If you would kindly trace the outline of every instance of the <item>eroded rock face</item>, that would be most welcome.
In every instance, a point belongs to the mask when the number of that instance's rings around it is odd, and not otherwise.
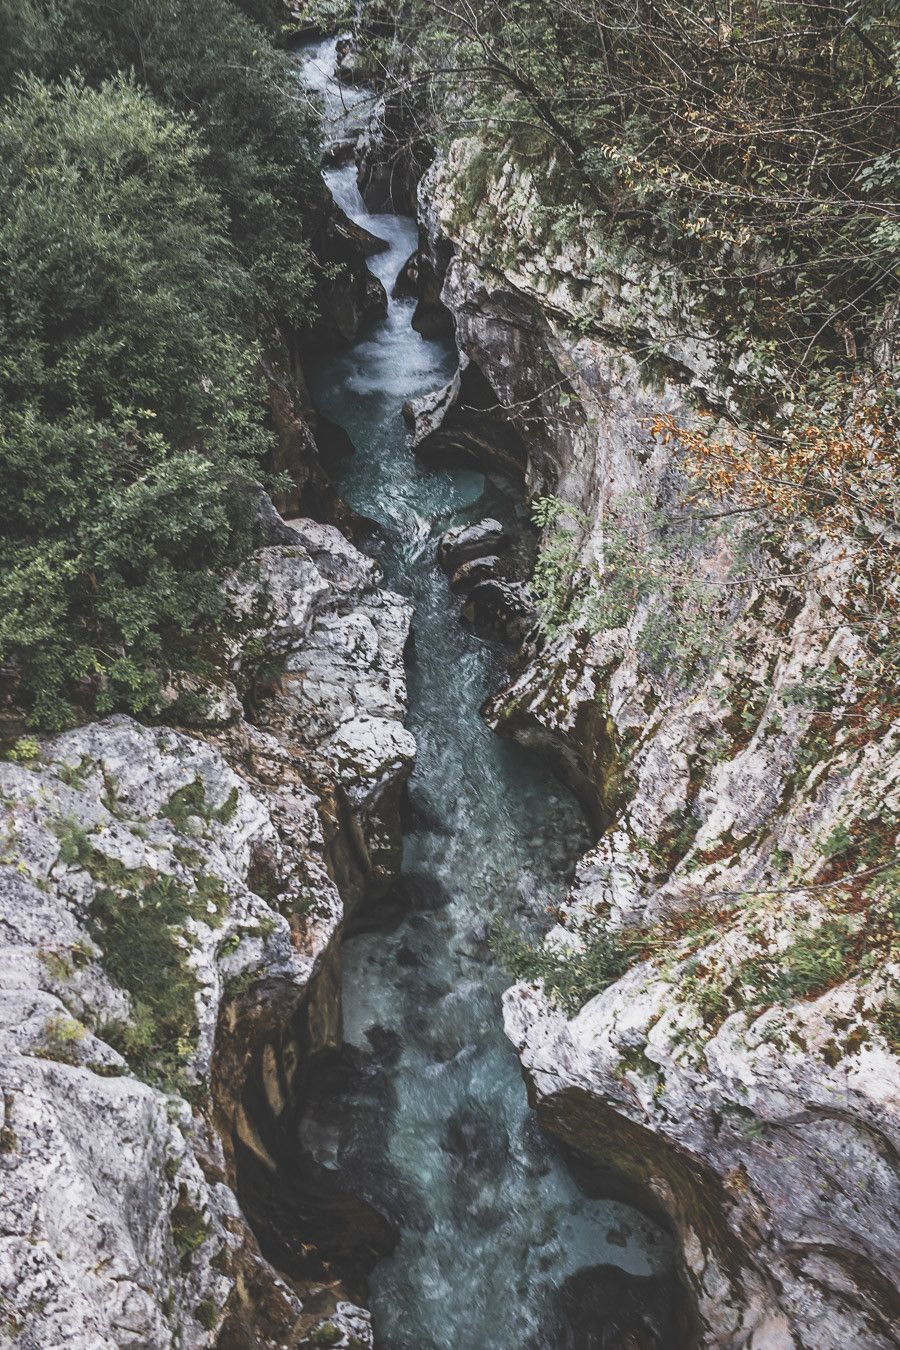
[[[500,568],[500,558],[495,555],[490,554],[461,563],[453,572],[450,579],[451,589],[455,591],[465,592],[470,590],[482,581],[495,578]]]
[[[365,258],[380,247],[380,242],[352,222],[328,195],[314,224],[311,242],[318,258],[331,269],[319,284],[318,309],[321,317],[304,340],[305,351],[312,352],[344,347],[354,341],[363,326],[386,313],[387,299],[382,285],[366,266]]]
[[[380,587],[378,563],[364,556],[333,527],[308,521],[293,521],[298,543],[294,549],[265,550],[261,558],[271,607],[266,612],[266,645],[285,654],[278,682],[258,701],[255,717],[259,725],[272,729],[281,739],[310,751],[331,775],[360,825],[370,873],[370,889],[389,882],[400,862],[399,793],[415,757],[415,740],[402,724],[407,709],[403,658],[412,613],[410,603]]]
[[[521,643],[534,626],[535,613],[528,587],[522,583],[493,578],[479,580],[469,591],[462,612],[463,621],[469,623],[476,629],[493,634],[510,643]]]
[[[506,996],[506,1026],[536,1087],[542,1120],[582,1152],[615,1167],[654,1192],[676,1223],[699,1312],[703,1342],[717,1346],[890,1346],[896,1334],[894,1275],[898,1253],[896,1154],[897,1064],[866,1028],[876,1019],[881,983],[841,986],[806,1004],[768,1010],[757,1017],[736,1012],[713,1034],[678,990],[684,966],[665,977],[650,964],[637,967],[568,1023],[535,992],[519,986]]]
[[[580,949],[594,931],[643,935],[627,972],[569,1021],[536,986],[518,986],[507,994],[505,1017],[544,1122],[595,1163],[613,1167],[655,1195],[681,1237],[683,1273],[697,1312],[688,1343],[726,1347],[880,1350],[895,1340],[900,1072],[894,1051],[898,962],[896,903],[884,876],[866,874],[866,859],[882,856],[898,814],[898,736],[868,693],[858,636],[843,616],[852,579],[844,549],[824,541],[799,562],[768,554],[739,515],[676,551],[671,564],[719,592],[713,636],[699,658],[675,658],[694,641],[690,607],[661,616],[652,596],[616,606],[606,623],[563,622],[552,640],[525,647],[517,678],[485,707],[490,724],[552,754],[598,826],[599,844],[583,859],[549,944]],[[638,258],[611,261],[591,231],[573,229],[562,246],[544,233],[539,184],[512,159],[498,168],[473,214],[460,186],[473,145],[459,141],[429,175],[419,197],[426,255],[453,255],[442,286],[467,366],[481,371],[527,451],[524,479],[531,495],[553,494],[572,507],[567,528],[575,574],[603,576],[624,512],[630,517],[634,556],[659,557],[660,538],[686,510],[689,491],[670,450],[649,436],[646,424],[659,412],[688,420],[687,388],[714,406],[728,403],[741,356],[673,322],[661,278]],[[651,377],[629,350],[633,331],[651,335],[660,358]],[[453,389],[423,416],[422,432],[453,411]],[[833,671],[826,714],[814,694],[824,671]],[[836,883],[856,871],[864,875],[856,891]]]
[[[414,214],[416,207],[416,188],[428,157],[426,144],[410,135],[406,99],[401,93],[377,98],[368,122],[356,145],[356,159],[360,191],[369,209],[374,212],[391,212]],[[343,78],[344,63],[338,65],[339,76]]]
[[[285,1011],[300,996],[315,963],[292,943],[287,919],[247,886],[253,849],[273,848],[291,904],[300,901],[300,859],[276,830],[264,802],[249,791],[213,748],[182,735],[114,717],[47,742],[32,764],[0,766],[7,845],[2,892],[2,1087],[4,1104],[2,1285],[5,1314],[30,1344],[80,1346],[169,1345],[176,1334],[190,1347],[210,1344],[234,1288],[236,1270],[253,1246],[224,1177],[222,1149],[201,1116],[192,1114],[184,1095],[205,1096],[218,1012],[231,982],[262,973],[281,987]],[[340,918],[340,898],[324,876],[315,896],[325,930]],[[146,1080],[129,1073],[129,1057]]]
[[[288,1112],[300,1051],[337,1034],[336,940],[347,903],[357,903],[389,868],[399,830],[391,801],[412,762],[415,744],[401,724],[406,705],[402,660],[409,606],[380,588],[377,568],[333,529],[298,520],[284,543],[263,550],[256,573],[232,584],[233,605],[250,626],[235,649],[229,698],[207,713],[204,739],[115,716],[43,742],[33,760],[0,764],[4,843],[0,867],[0,1184],[3,1218],[0,1259],[4,1330],[22,1344],[81,1348],[303,1345],[319,1326],[332,1344],[370,1344],[369,1315],[348,1300],[333,1277],[291,1284],[265,1261],[234,1195],[244,1149],[275,1175],[282,1163],[268,1148],[270,1126]],[[259,701],[259,727],[242,718],[234,690],[253,684],[247,665],[262,653],[278,665]]]

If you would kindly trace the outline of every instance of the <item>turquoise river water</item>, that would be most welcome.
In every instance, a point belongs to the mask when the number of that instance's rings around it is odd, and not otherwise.
[[[570,1339],[559,1323],[559,1294],[569,1276],[605,1264],[633,1275],[662,1274],[672,1263],[669,1239],[631,1206],[587,1197],[530,1111],[516,1054],[503,1034],[499,1002],[507,980],[492,960],[486,935],[499,916],[528,922],[561,896],[575,861],[591,841],[581,811],[540,758],[490,732],[478,714],[498,660],[493,649],[460,626],[456,603],[434,561],[436,537],[450,525],[517,508],[478,472],[428,470],[418,465],[407,444],[402,402],[443,384],[455,368],[452,346],[420,336],[411,326],[414,301],[391,298],[387,314],[352,347],[310,371],[311,392],[319,410],[346,429],[357,451],[337,481],[349,505],[385,528],[387,582],[414,602],[414,652],[409,668],[410,725],[419,751],[410,786],[412,818],[404,843],[403,873],[414,907],[392,930],[358,933],[344,943],[343,1006],[346,1047],[359,1067],[326,1113],[316,1112],[300,1128],[305,1149],[391,1219],[401,1233],[394,1253],[374,1267],[369,1292],[378,1345],[388,1350],[544,1350],[604,1341]],[[369,262],[390,296],[398,271],[416,245],[416,225],[406,217],[370,214],[358,193],[354,167],[326,169],[327,184],[344,212],[390,245]],[[335,84],[333,40],[305,48],[300,78],[324,100],[327,133],[337,138],[363,114],[368,95]]]

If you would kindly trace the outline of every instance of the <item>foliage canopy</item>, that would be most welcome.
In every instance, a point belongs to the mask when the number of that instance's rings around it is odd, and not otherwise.
[[[823,366],[851,366],[877,332],[885,307],[897,294],[900,223],[900,31],[895,0],[830,0],[813,6],[798,0],[706,0],[690,5],[625,0],[562,0],[551,7],[534,0],[453,0],[433,8],[414,1],[391,15],[383,4],[363,5],[362,33],[370,65],[387,81],[419,90],[419,105],[436,136],[479,135],[486,144],[519,152],[537,172],[553,153],[570,173],[553,202],[563,215],[569,200],[579,197],[610,241],[639,239],[668,266],[689,273],[706,298],[709,316],[740,340],[749,316],[783,384],[793,390]],[[773,391],[758,390],[761,407]]]
[[[0,110],[0,656],[34,725],[55,730],[79,714],[122,708],[149,715],[160,709],[160,690],[175,672],[208,673],[219,661],[226,623],[220,576],[246,559],[254,543],[249,504],[239,485],[263,472],[270,449],[258,363],[261,344],[308,325],[316,272],[307,239],[322,196],[315,128],[295,93],[284,58],[259,25],[230,0],[118,0],[102,5],[72,0],[0,0],[0,72],[7,95]]]

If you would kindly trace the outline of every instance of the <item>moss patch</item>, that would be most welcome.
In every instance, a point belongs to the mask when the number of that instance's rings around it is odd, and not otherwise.
[[[209,1227],[200,1211],[191,1203],[186,1187],[182,1186],[179,1193],[179,1198],[170,1215],[170,1224],[175,1247],[179,1255],[182,1268],[186,1269],[190,1264],[194,1255],[201,1246],[209,1234]]]
[[[219,921],[229,898],[216,878],[200,877],[193,891],[173,877],[153,875],[141,870],[126,873],[95,893],[89,916],[90,933],[103,951],[103,965],[114,982],[132,996],[133,1018],[105,1026],[103,1035],[125,1057],[136,1074],[168,1090],[184,1090],[184,1066],[196,1043],[198,1029],[195,1002],[197,982],[188,964],[182,929],[189,918]]]
[[[214,807],[207,801],[205,785],[200,778],[195,778],[189,783],[173,792],[163,808],[162,813],[179,829],[183,830],[190,816],[198,816],[207,823],[214,821],[223,824],[228,824],[234,816],[238,801],[237,787],[232,787],[224,802],[218,807]]]
[[[326,1322],[316,1329],[307,1342],[310,1347],[328,1347],[338,1345],[343,1339],[343,1333],[336,1325],[330,1322]]]
[[[491,943],[499,962],[514,980],[541,981],[547,994],[569,1015],[574,1014],[581,1006],[624,974],[640,952],[643,942],[640,936],[629,932],[609,930],[599,923],[582,926],[578,933],[583,945],[583,950],[547,946],[540,942],[533,945],[508,926],[496,929]]]
[[[195,1309],[195,1318],[203,1328],[210,1331],[214,1329],[218,1321],[219,1315],[219,1311],[218,1307],[214,1301],[210,1299],[205,1299],[199,1303]]]
[[[44,1044],[33,1052],[39,1057],[73,1065],[78,1063],[80,1059],[78,1048],[85,1037],[86,1031],[82,1023],[70,1017],[59,1014],[53,1014],[47,1020],[44,1027]]]

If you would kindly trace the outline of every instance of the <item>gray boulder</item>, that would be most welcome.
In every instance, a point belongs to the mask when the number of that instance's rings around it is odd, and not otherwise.
[[[492,518],[486,518],[474,524],[455,527],[445,532],[438,541],[437,558],[442,569],[452,574],[464,563],[473,559],[493,555],[508,546],[508,538],[500,522]]]
[[[461,564],[453,573],[451,579],[451,589],[460,592],[465,592],[470,590],[481,582],[495,578],[500,566],[500,559],[495,555],[489,555],[482,557],[474,558]]]
[[[406,705],[403,657],[411,610],[381,586],[379,570],[336,530],[302,519],[285,525],[261,494],[260,506],[271,543],[226,591],[242,630],[223,673],[222,716],[207,719],[204,738],[115,716],[20,750],[15,762],[0,762],[4,841],[0,859],[0,1291],[5,1329],[34,1350],[161,1350],[252,1344],[261,1350],[306,1343],[326,1321],[331,1344],[372,1344],[368,1314],[345,1297],[339,1282],[294,1285],[267,1264],[236,1198],[243,1156],[276,1180],[291,1160],[270,1152],[290,1104],[301,1044],[323,1049],[340,1036],[339,936],[346,908],[388,883],[397,857],[399,788],[412,763],[416,744],[402,724]],[[267,1218],[244,1187],[240,1193],[260,1232]],[[258,725],[246,721],[234,692],[240,686]]]
[[[528,590],[524,584],[493,579],[480,581],[469,591],[463,613],[463,618],[478,628],[497,633],[509,642],[521,642],[535,622],[535,614]]]

